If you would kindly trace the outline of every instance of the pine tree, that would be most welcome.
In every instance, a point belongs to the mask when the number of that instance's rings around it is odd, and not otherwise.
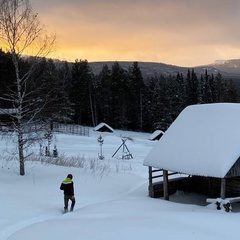
[[[226,97],[225,101],[227,102],[231,102],[235,103],[239,102],[239,92],[234,83],[232,80],[230,80],[226,87],[227,87],[226,90]]]
[[[97,80],[96,87],[96,101],[97,105],[96,106],[97,110],[97,114],[96,123],[101,122],[111,123],[111,95],[112,97],[111,90],[111,72],[107,65],[103,65],[102,69],[100,72],[96,77],[96,82]]]
[[[11,55],[8,53],[3,52],[0,48],[0,50],[0,94],[0,108],[12,108],[12,104],[10,101],[6,101],[3,99],[7,98],[8,100],[8,96],[14,88],[14,66],[11,59]]]
[[[188,70],[186,81],[186,105],[188,105],[197,104],[199,99],[198,92],[199,94],[199,84],[197,76],[193,68],[192,71]]]
[[[203,102],[206,103],[212,103],[213,101],[212,83],[213,81],[210,75],[209,76],[207,70],[205,70],[205,73],[203,78],[204,80],[204,85],[203,98]]]
[[[160,121],[158,115],[158,99],[160,86],[159,82],[160,82],[158,78],[156,77],[151,77],[153,78],[149,78],[146,82],[146,103],[143,115],[148,117],[145,120],[145,127],[146,131],[150,131],[151,132],[152,130],[157,128],[158,127],[153,125],[158,125],[159,121]]]
[[[186,92],[186,88],[184,80],[183,74],[178,73],[176,77],[176,92],[174,97],[177,105],[178,106],[176,112],[177,116],[186,106],[186,96],[185,98]]]
[[[223,76],[219,73],[217,73],[216,77],[215,75],[216,89],[216,97],[215,101],[218,102],[223,102],[224,100],[224,83],[222,77]]]
[[[81,61],[76,60],[72,68],[72,78],[71,87],[70,93],[71,101],[74,105],[74,112],[75,110],[74,118],[74,122],[80,124],[88,125],[91,124],[95,125],[95,115],[93,111],[92,94],[92,84],[93,76],[92,71],[89,65],[87,60],[79,60]]]
[[[128,79],[126,71],[120,66],[118,62],[116,62],[112,65],[111,84],[111,95],[112,93],[111,100],[111,118],[113,122],[113,125],[115,128],[126,129],[128,124],[129,124],[129,120],[127,116],[127,109],[129,102],[128,103],[129,90]]]
[[[134,62],[132,66],[129,69],[129,99],[128,116],[130,120],[131,118],[128,128],[134,130],[142,130],[143,126],[143,121],[144,95],[144,91],[145,87],[142,74],[137,62]]]
[[[74,113],[73,107],[70,101],[70,94],[69,96],[70,90],[70,86],[72,77],[70,68],[68,62],[64,61],[62,65],[59,67],[58,72],[58,78],[60,81],[60,91],[62,92],[61,103],[61,121],[65,122],[63,123],[71,122],[73,121],[73,117]]]
[[[37,70],[38,73],[34,74],[32,78],[35,80],[38,79],[38,81],[33,82],[32,86],[36,87],[36,84],[42,87],[38,87],[38,91],[37,94],[36,99],[45,98],[49,99],[41,112],[39,117],[44,120],[50,122],[56,121],[57,122],[68,122],[72,113],[70,103],[64,83],[65,79],[61,76],[59,70],[52,59],[48,59],[43,58]]]

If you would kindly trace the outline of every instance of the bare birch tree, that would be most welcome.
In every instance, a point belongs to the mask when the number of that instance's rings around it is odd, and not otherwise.
[[[29,101],[31,92],[27,91],[28,83],[30,76],[39,57],[43,57],[52,51],[55,44],[55,36],[48,36],[43,25],[41,25],[37,14],[34,13],[29,0],[0,0],[0,43],[3,49],[10,53],[15,72],[15,90],[5,96],[4,95],[4,100],[11,102],[13,107],[16,111],[14,126],[18,140],[17,144],[20,167],[20,175],[25,175],[25,169],[24,164],[26,156],[24,149],[25,146],[30,139],[25,136],[24,129],[25,125],[33,120],[41,110],[41,107],[34,109]],[[21,70],[20,61],[23,54],[31,55],[35,60],[30,62],[32,63],[27,70],[23,74]]]

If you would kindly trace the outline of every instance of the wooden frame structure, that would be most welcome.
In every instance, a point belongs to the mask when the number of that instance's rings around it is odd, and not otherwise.
[[[176,173],[169,173],[168,171],[161,169],[153,169],[152,167],[148,167],[149,179],[149,188],[148,186],[149,192],[149,196],[151,197],[155,197],[154,188],[153,178],[154,179],[158,179],[162,177],[163,177],[163,183],[162,181],[163,187],[163,196],[165,200],[169,200],[169,176],[178,174]],[[154,175],[156,173],[159,175]]]
[[[240,132],[239,124],[240,112],[240,104],[226,103],[217,103],[215,104],[199,104],[186,107],[179,115],[149,153],[144,160],[144,165],[149,167],[149,195],[155,197],[161,195],[165,199],[169,199],[169,195],[176,189],[202,193],[209,197],[219,198],[223,199],[231,197],[240,197],[240,150],[239,146]],[[187,177],[183,178],[168,178],[174,171]],[[155,179],[154,174],[162,170],[161,178],[157,178],[158,182],[153,182]],[[232,126],[225,131],[222,131],[226,125]]]
[[[174,172],[170,172],[166,170],[162,169],[156,169],[152,167],[148,167],[149,183],[148,189],[149,191],[149,196],[155,198],[159,197],[163,197],[165,200],[169,200],[169,196],[174,193],[178,190],[203,194],[209,197],[225,199],[231,197],[236,197],[240,196],[240,177],[236,176],[237,177],[220,178],[195,176],[191,176],[185,175],[182,177],[169,178],[170,176],[175,175],[181,173]]]

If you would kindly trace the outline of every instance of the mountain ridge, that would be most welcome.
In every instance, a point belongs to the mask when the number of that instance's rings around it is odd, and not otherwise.
[[[207,70],[209,75],[220,73],[224,79],[240,80],[240,59],[233,59],[231,60],[217,60],[213,63],[199,66],[191,67],[183,67],[164,63],[156,62],[131,61],[99,61],[89,62],[90,67],[91,67],[94,74],[98,74],[102,69],[103,66],[106,65],[111,69],[112,65],[117,62],[123,69],[128,70],[131,65],[135,62],[137,62],[140,69],[144,78],[148,78],[163,75],[167,76],[171,75],[175,75],[179,73],[186,76],[189,69],[194,69],[195,73],[199,76]]]

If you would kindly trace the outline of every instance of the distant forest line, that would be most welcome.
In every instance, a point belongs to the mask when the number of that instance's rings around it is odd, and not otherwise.
[[[26,106],[31,106],[32,102],[36,108],[36,103],[41,102],[47,98],[51,100],[38,112],[38,118],[42,120],[51,122],[72,123],[89,126],[95,126],[101,122],[109,124],[112,128],[139,131],[153,132],[156,129],[166,130],[184,108],[189,105],[198,104],[224,102],[233,102],[238,103],[240,98],[240,89],[233,81],[224,79],[220,73],[210,74],[205,70],[199,78],[193,69],[189,69],[187,75],[183,76],[181,73],[167,76],[161,75],[153,77],[144,78],[137,62],[133,62],[129,69],[123,69],[117,61],[113,63],[111,67],[104,65],[98,74],[94,74],[87,60],[77,60],[73,63],[55,61],[51,59],[41,58],[31,71],[30,77],[24,89],[27,97],[29,92],[30,99],[26,98],[27,102]],[[14,102],[8,101],[8,96],[16,92],[15,73],[10,54],[0,50],[0,108],[14,108]],[[20,75],[24,76],[32,66],[31,62],[36,60],[30,57],[20,59]]]

